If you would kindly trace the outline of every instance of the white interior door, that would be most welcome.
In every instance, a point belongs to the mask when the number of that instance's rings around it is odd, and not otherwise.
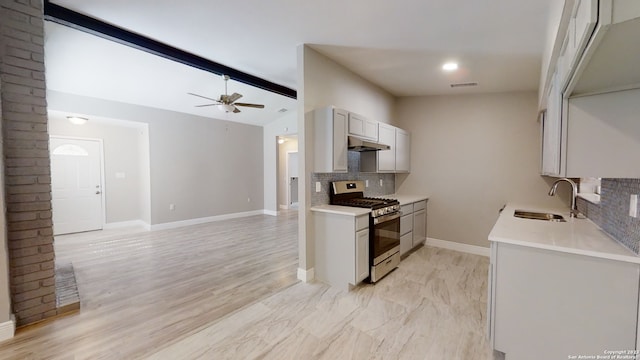
[[[51,137],[50,141],[51,157],[52,197],[54,235],[103,229],[103,213],[101,147],[100,141]]]

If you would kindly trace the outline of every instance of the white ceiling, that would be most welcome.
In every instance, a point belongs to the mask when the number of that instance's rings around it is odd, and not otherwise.
[[[151,107],[255,125],[263,125],[283,116],[281,109],[296,111],[296,100],[269,92],[231,80],[228,85],[228,93],[238,92],[244,96],[238,102],[265,104],[265,109],[240,107],[241,113],[224,113],[215,107],[195,107],[213,102],[186,94],[190,92],[217,99],[224,91],[224,80],[220,76],[184,65],[126,46],[54,23],[46,22],[45,63],[48,89],[79,95]],[[83,114],[89,116],[94,114]]]
[[[327,0],[314,2],[289,0],[249,0],[233,2],[214,0],[184,0],[178,3],[170,0],[53,0],[54,3],[276,83],[296,89],[296,46],[306,43],[396,96],[407,96],[528,90],[537,90],[541,59],[547,32],[547,19],[552,0]],[[180,95],[190,91],[216,98],[225,87],[218,77],[111,43],[50,24],[47,28],[47,80],[49,88],[151,106],[158,103],[177,111],[192,112],[197,101]],[[244,94],[243,102],[273,102],[276,108],[295,108],[290,99],[256,90],[239,83],[229,83],[230,91]],[[458,60],[461,69],[454,73],[444,73],[440,66],[447,60]],[[478,87],[453,89],[448,85],[460,82],[479,82]],[[277,118],[269,115],[262,119],[250,119],[245,122],[260,124]]]

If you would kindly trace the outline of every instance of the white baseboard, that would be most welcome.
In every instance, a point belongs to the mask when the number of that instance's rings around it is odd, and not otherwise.
[[[314,268],[307,270],[300,268],[298,268],[297,273],[297,278],[302,281],[305,282],[309,282],[315,279],[315,272]]]
[[[281,205],[283,204],[279,205],[279,208],[285,210],[289,209],[289,206],[287,205]]]
[[[448,249],[467,253],[489,257],[490,255],[490,249],[485,247],[478,246],[461,243],[450,241],[442,240],[431,238],[427,238],[425,245]]]
[[[107,223],[103,225],[103,230],[107,230],[124,228],[131,227],[142,227],[147,230],[151,230],[151,225],[141,220],[133,220],[129,221],[125,221],[119,222]]]
[[[263,212],[266,215],[274,216],[278,216],[278,211],[276,211],[264,209]]]
[[[265,214],[265,210],[255,210],[253,211],[227,214],[215,216],[199,218],[185,220],[151,225],[151,231],[170,229],[199,224],[218,221],[231,219]]]
[[[15,319],[13,315],[11,315],[11,319],[8,321],[1,323],[0,324],[0,341],[2,341],[10,339],[14,337],[15,331]]]

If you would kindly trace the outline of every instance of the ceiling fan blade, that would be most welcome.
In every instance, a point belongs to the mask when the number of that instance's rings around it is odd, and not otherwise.
[[[234,105],[239,106],[249,107],[256,108],[263,108],[266,106],[261,104],[242,103],[234,103]]]
[[[192,93],[187,93],[187,94],[198,97],[213,101],[219,102],[219,100],[215,99],[214,99],[200,95]]]
[[[234,102],[242,97],[242,95],[238,93],[233,93],[233,94],[227,97],[227,100],[230,102],[228,103],[232,103]]]
[[[234,106],[234,110],[233,113],[240,113],[241,112],[238,108]]]
[[[218,104],[206,104],[202,105],[197,105],[194,107],[206,107],[220,105]]]

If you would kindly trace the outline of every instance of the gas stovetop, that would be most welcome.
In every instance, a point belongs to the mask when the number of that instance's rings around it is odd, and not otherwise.
[[[364,197],[358,197],[342,200],[334,200],[333,205],[338,205],[356,207],[366,208],[377,209],[388,206],[397,205],[399,204],[397,200],[393,199],[378,198]]]
[[[394,199],[364,197],[364,190],[365,186],[363,181],[337,181],[332,183],[331,199],[330,203],[333,205],[348,206],[353,207],[368,208],[372,210],[371,215],[375,217],[381,216],[387,214],[398,212],[400,208],[399,202]]]

